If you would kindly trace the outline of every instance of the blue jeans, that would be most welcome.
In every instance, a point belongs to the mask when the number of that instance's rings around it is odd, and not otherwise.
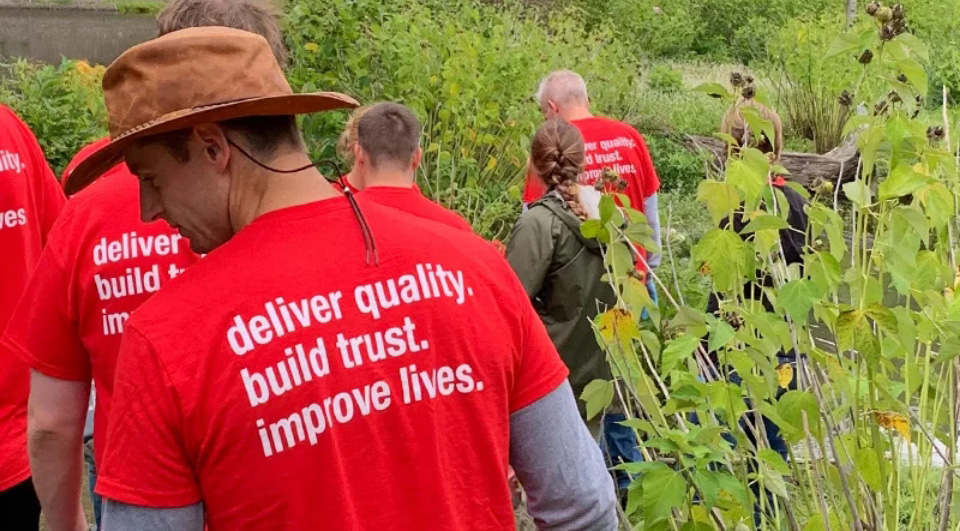
[[[102,507],[102,498],[94,492],[97,479],[97,475],[96,466],[94,461],[93,442],[92,436],[84,440],[84,459],[88,469],[88,473],[89,489],[92,502],[95,521],[96,525],[96,529],[100,530]]]
[[[622,413],[605,413],[602,420],[601,433],[601,447],[605,457],[611,466],[623,463],[639,462],[643,461],[635,431],[629,427],[619,424],[627,419],[626,415]],[[618,490],[628,488],[633,478],[624,470],[615,470],[614,475]]]
[[[659,304],[658,293],[652,276],[648,276],[646,283],[647,290],[650,297],[655,306]],[[646,320],[650,318],[648,311],[644,309],[641,314],[641,319]]]

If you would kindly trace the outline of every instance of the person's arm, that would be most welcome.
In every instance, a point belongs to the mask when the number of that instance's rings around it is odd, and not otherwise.
[[[593,439],[580,417],[571,387],[565,381],[553,391],[510,416],[510,463],[528,496],[527,508],[540,530],[559,531],[573,531],[586,530],[597,531],[616,530],[618,525],[615,490],[598,445]]]
[[[661,246],[661,251],[656,253],[648,253],[647,262],[652,271],[658,268],[662,260],[662,250],[661,231],[658,208],[658,194],[654,193],[644,200],[644,213],[652,230],[652,238],[659,248]]]
[[[28,406],[28,445],[34,484],[49,528],[53,531],[86,531],[87,525],[81,503],[81,495],[83,468],[82,443],[84,422],[89,398],[90,383],[56,379],[33,370],[31,374],[31,388]]]
[[[103,528],[112,531],[202,531],[204,527],[204,511],[202,503],[198,503],[184,507],[170,508],[155,508],[132,505],[104,498],[102,522]]]
[[[506,254],[507,261],[519,279],[528,297],[532,298],[541,290],[552,260],[554,248],[554,243],[549,220],[538,212],[531,212],[527,211],[518,219],[511,234],[507,247]]]

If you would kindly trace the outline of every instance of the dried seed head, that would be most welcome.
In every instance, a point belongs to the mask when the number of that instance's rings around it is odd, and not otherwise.
[[[852,95],[845,89],[838,98],[838,102],[841,106],[845,107],[849,107],[852,103]]]
[[[889,100],[893,103],[898,103],[902,101],[902,100],[899,94],[895,91],[891,91],[887,96]]]
[[[870,49],[866,49],[861,55],[859,59],[858,58],[859,63],[864,64],[864,65],[868,64],[872,61],[873,57],[873,53]]]
[[[883,100],[876,105],[874,111],[874,115],[881,115],[886,113],[888,109],[888,104],[886,100]]]
[[[625,191],[627,187],[627,183],[626,181],[622,179],[618,179],[616,183],[617,190],[621,192]]]
[[[741,73],[737,72],[732,72],[730,78],[730,82],[732,86],[738,88],[744,84],[744,79]]]
[[[867,15],[874,16],[877,12],[879,10],[880,6],[879,2],[875,1],[872,1],[867,4],[866,9]]]
[[[742,94],[743,98],[749,100],[755,97],[756,93],[756,89],[753,85],[749,85],[744,87],[741,94]]]
[[[881,40],[888,41],[893,39],[897,34],[896,30],[888,25],[884,25],[880,30],[879,36]]]
[[[902,21],[904,19],[905,11],[903,5],[899,3],[893,6],[892,11],[892,16],[894,20]]]
[[[898,81],[902,83],[906,83],[908,80],[905,74],[900,74],[897,78]]]
[[[926,136],[930,142],[938,142],[944,138],[944,130],[942,126],[932,126],[927,129]]]
[[[745,78],[747,84],[753,84],[754,82],[754,78],[753,76],[748,74]]]

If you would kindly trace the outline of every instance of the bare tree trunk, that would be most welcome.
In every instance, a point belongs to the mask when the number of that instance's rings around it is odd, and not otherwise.
[[[856,15],[857,5],[857,0],[846,0],[846,26],[848,29],[852,27],[854,23]]]

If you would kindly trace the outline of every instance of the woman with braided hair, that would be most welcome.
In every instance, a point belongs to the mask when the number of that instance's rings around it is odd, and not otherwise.
[[[537,131],[531,143],[530,170],[547,186],[547,194],[531,203],[515,224],[507,248],[506,258],[517,274],[570,373],[569,379],[575,395],[579,397],[586,385],[594,379],[608,379],[612,377],[602,348],[595,339],[591,323],[598,313],[615,303],[615,295],[611,287],[601,279],[605,272],[601,246],[597,240],[584,238],[579,228],[584,220],[599,218],[600,191],[578,184],[577,179],[584,166],[585,153],[583,137],[577,128],[559,117],[544,123]],[[604,451],[613,464],[641,460],[634,431],[619,424],[626,416],[621,412],[605,412],[601,421],[591,426],[593,434],[602,431]],[[617,477],[618,488],[627,488],[630,477]]]

